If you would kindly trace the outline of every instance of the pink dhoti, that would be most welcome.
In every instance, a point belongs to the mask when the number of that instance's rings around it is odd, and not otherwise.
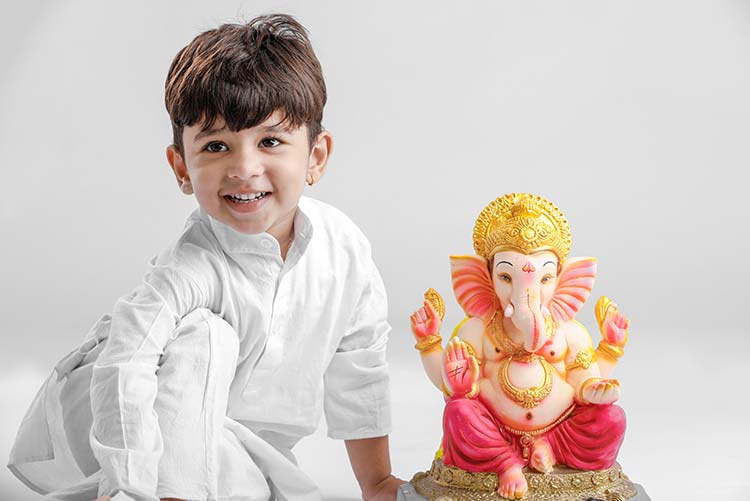
[[[502,473],[512,466],[525,466],[529,460],[522,455],[521,436],[512,433],[493,415],[481,401],[475,399],[457,398],[446,402],[443,420],[444,435],[443,442],[443,463],[455,466],[467,471],[488,471]],[[624,437],[625,427],[625,413],[618,405],[577,405],[568,417],[547,432],[533,436],[532,440],[546,439],[551,447],[556,463],[584,470],[596,470],[609,468],[613,465]]]

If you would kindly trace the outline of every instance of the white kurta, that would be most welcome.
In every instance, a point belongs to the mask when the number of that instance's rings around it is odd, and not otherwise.
[[[229,390],[226,428],[239,439],[281,497],[317,497],[314,484],[296,467],[290,449],[300,439],[314,431],[324,410],[330,438],[351,439],[381,436],[390,433],[390,406],[385,351],[388,332],[386,294],[365,236],[343,213],[321,202],[303,196],[295,220],[295,238],[284,262],[277,241],[267,234],[244,235],[196,210],[176,243],[154,259],[141,285],[116,303],[111,316],[98,321],[80,348],[64,359],[41,390],[22,423],[9,465],[15,474],[34,489],[44,493],[77,481],[100,482],[100,493],[112,494],[120,490],[139,498],[155,499],[162,440],[154,407],[159,363],[180,319],[203,307],[224,319],[235,331],[240,342],[236,371]],[[61,390],[66,380],[71,382],[84,365],[90,368],[90,392],[93,423],[89,443],[96,459],[82,459],[73,423],[61,423],[66,395],[76,392]]]

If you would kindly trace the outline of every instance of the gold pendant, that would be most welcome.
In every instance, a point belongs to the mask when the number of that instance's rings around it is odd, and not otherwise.
[[[552,373],[553,367],[542,357],[537,355],[529,354],[518,357],[512,355],[505,359],[503,366],[499,370],[499,382],[505,394],[510,398],[525,408],[532,408],[536,406],[545,398],[550,394],[553,382]],[[543,368],[544,374],[544,381],[538,386],[521,389],[512,384],[508,375],[510,364],[514,359],[518,359],[523,362],[532,362],[538,360]]]

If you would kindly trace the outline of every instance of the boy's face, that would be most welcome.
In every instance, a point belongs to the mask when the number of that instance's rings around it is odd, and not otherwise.
[[[284,245],[290,237],[297,206],[307,180],[318,181],[323,174],[332,145],[331,135],[324,131],[309,145],[307,126],[291,130],[282,122],[283,112],[276,111],[262,123],[250,128],[234,132],[227,128],[220,116],[209,130],[203,131],[200,123],[185,127],[183,133],[184,156],[173,146],[168,147],[167,156],[183,193],[194,194],[199,204],[209,215],[239,232],[250,234],[268,232]]]

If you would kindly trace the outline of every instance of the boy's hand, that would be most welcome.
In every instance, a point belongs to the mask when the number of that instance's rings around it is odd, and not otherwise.
[[[398,487],[406,482],[392,475],[390,475],[369,489],[363,489],[362,495],[364,501],[394,501],[397,497]]]
[[[394,501],[397,496],[398,487],[405,482],[392,475],[391,470],[388,441],[388,435],[384,436],[362,439],[349,439],[345,440],[346,447],[352,468],[361,490],[363,499],[367,501]]]

